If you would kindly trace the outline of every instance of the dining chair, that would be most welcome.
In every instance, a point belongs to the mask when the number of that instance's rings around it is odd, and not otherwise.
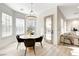
[[[35,49],[35,39],[29,38],[25,40],[24,39],[24,44],[26,48],[25,51],[25,56],[26,54],[28,46],[29,47],[33,47],[34,53],[36,56]]]
[[[17,34],[16,38],[18,42],[17,48],[18,50],[18,46],[21,44],[19,43],[23,43],[25,39],[20,38],[19,34],[18,36]]]
[[[40,42],[40,43],[43,49],[42,40],[43,40],[43,36],[39,36],[41,37],[35,38],[35,42]]]

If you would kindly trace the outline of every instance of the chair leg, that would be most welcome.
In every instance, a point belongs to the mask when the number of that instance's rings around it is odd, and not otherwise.
[[[19,42],[17,45],[17,50],[20,44]]]
[[[42,42],[40,42],[40,43],[43,49],[43,47]]]
[[[33,48],[35,56],[36,55],[35,48],[34,46]]]
[[[24,54],[26,57],[27,48],[25,50],[25,54]]]

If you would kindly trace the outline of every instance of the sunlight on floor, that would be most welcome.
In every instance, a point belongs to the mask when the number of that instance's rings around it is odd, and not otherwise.
[[[71,54],[75,56],[79,56],[79,47],[67,47],[72,49]]]

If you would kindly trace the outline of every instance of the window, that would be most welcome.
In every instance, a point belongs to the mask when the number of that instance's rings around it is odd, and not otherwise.
[[[8,15],[9,14],[2,13],[2,37],[6,37],[12,35],[12,16]]]
[[[24,19],[16,18],[16,34],[24,34]]]

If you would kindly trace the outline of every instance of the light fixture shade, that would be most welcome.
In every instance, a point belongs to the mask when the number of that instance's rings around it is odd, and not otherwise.
[[[28,16],[26,16],[26,19],[31,20],[36,20],[38,18],[36,16],[32,15]]]

